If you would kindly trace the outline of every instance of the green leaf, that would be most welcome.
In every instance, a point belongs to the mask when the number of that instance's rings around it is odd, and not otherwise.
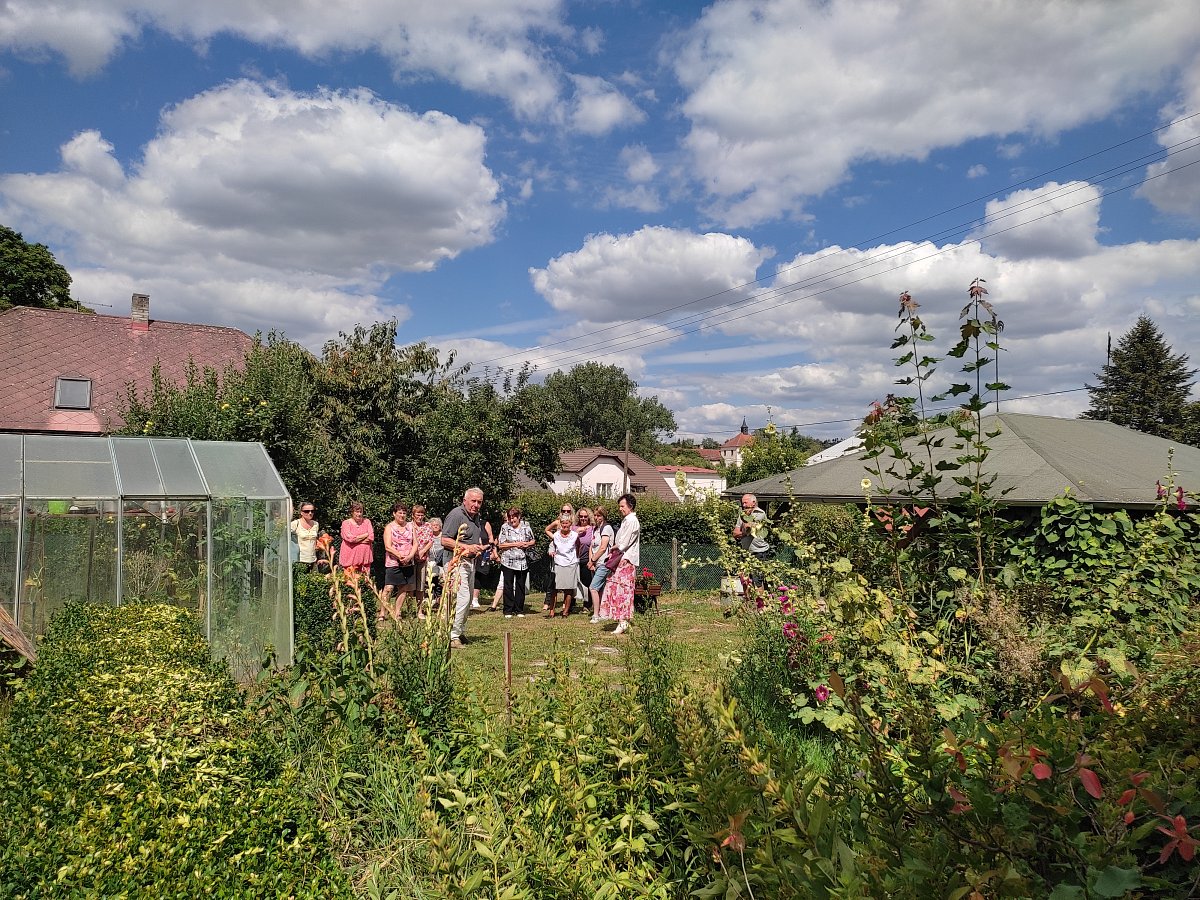
[[[1142,886],[1141,871],[1136,868],[1122,868],[1115,866],[1110,866],[1100,871],[1089,874],[1090,887],[1093,893],[1100,897],[1111,898],[1123,897],[1129,892]]]
[[[1049,896],[1049,900],[1083,900],[1086,896],[1083,888],[1075,885],[1063,884],[1059,884],[1054,889]]]

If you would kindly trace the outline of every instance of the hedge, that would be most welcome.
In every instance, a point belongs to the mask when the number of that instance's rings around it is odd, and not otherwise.
[[[0,896],[19,898],[80,896],[181,898],[214,897],[349,897],[349,888],[312,809],[301,796],[295,770],[281,765],[255,733],[255,726],[225,668],[210,661],[210,651],[187,611],[163,605],[111,607],[72,606],[55,618],[43,644],[36,670],[17,696],[7,722],[0,728]]]

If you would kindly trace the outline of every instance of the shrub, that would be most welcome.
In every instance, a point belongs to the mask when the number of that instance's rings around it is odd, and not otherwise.
[[[227,671],[210,660],[210,652],[187,611],[165,606],[68,607],[51,623],[35,671],[18,696],[0,738],[0,894],[17,898],[38,896],[275,897],[335,897],[349,894],[345,879],[328,852],[326,837],[305,800],[295,791],[295,770],[280,766],[265,749]]]

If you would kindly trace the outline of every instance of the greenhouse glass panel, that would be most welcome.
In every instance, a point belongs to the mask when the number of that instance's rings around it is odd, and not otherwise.
[[[287,501],[227,499],[212,501],[213,525],[212,529],[213,573],[212,600],[209,610],[209,636],[215,657],[225,657],[236,677],[246,677],[256,671],[269,644],[282,662],[290,662],[292,650],[291,569],[288,553]]]
[[[16,435],[0,434],[0,497],[20,497],[22,493],[22,436]]]
[[[208,489],[197,467],[196,461],[188,441],[173,439],[149,439],[165,489],[165,493],[173,497],[208,497]]]
[[[51,616],[69,602],[98,602],[115,604],[117,600],[117,552],[116,515],[111,505],[83,506],[67,500],[35,500],[26,502],[22,532],[21,595],[17,607],[17,623],[27,635],[36,636],[43,634]]]
[[[113,457],[115,461],[120,481],[121,494],[125,496],[146,497],[162,497],[165,492],[153,451],[149,442],[141,438],[113,438],[112,443]]]
[[[124,504],[122,522],[123,543],[122,602],[142,602],[165,603],[191,609],[204,623],[207,592],[207,502],[194,500],[127,499]]]
[[[274,467],[261,444],[240,444],[200,441],[193,441],[192,445],[211,496],[216,497],[262,499],[275,499],[287,496]]]
[[[118,492],[109,439],[102,438],[67,436],[27,435],[24,437],[23,492],[25,497],[41,499],[76,498],[91,500],[100,499],[116,499]]]
[[[18,546],[21,502],[19,497],[0,497],[0,605],[10,616],[17,617],[16,600],[18,593]]]

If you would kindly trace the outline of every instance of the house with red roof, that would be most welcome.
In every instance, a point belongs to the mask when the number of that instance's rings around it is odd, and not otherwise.
[[[559,495],[571,491],[580,491],[604,498],[614,498],[625,492],[625,465],[628,467],[628,491],[638,496],[647,495],[656,496],[669,502],[678,502],[678,498],[656,466],[635,454],[598,447],[593,447],[564,452],[560,455],[560,465],[548,487]]]
[[[68,310],[50,310],[19,306],[0,312],[0,432],[29,432],[103,435],[123,426],[119,412],[131,383],[143,388],[149,386],[153,367],[158,363],[163,379],[183,383],[190,362],[199,368],[222,370],[229,364],[241,365],[254,340],[235,328],[154,320],[149,317],[149,295],[133,294],[130,318]]]
[[[743,418],[739,433],[723,443],[720,449],[721,459],[726,466],[741,465],[743,449],[754,440],[753,436],[750,432],[745,418]]]
[[[661,465],[656,467],[662,475],[677,498],[682,500],[686,497],[700,499],[706,494],[720,495],[726,488],[726,477],[717,470],[694,466]]]

